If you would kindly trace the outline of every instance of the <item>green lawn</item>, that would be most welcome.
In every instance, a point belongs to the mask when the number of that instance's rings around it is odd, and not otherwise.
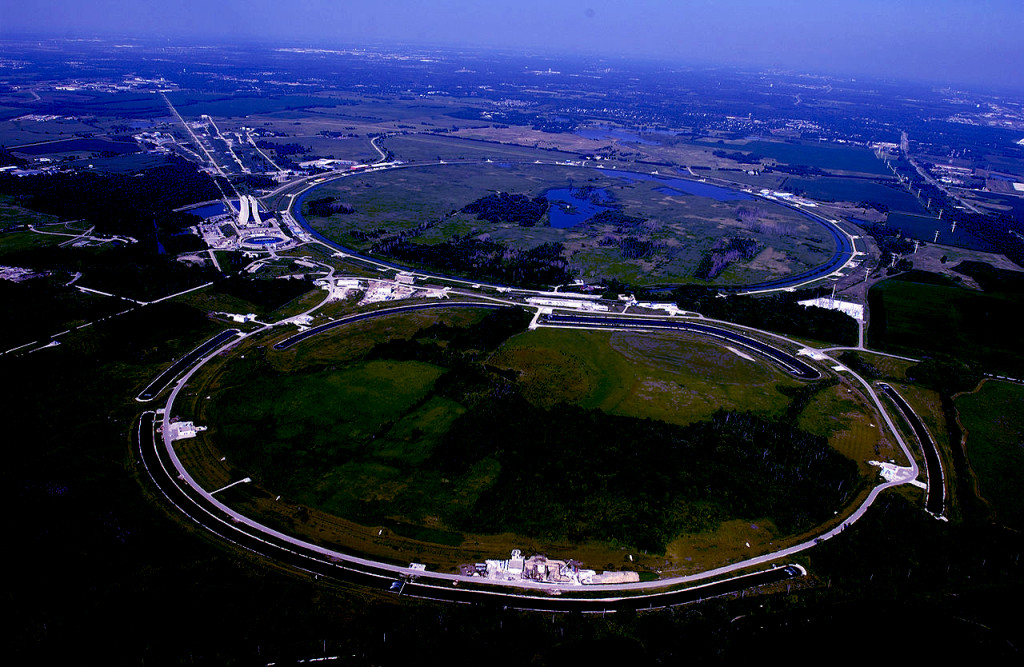
[[[1019,314],[1024,302],[1024,294],[998,291],[984,292],[966,289],[941,276],[919,272],[912,272],[903,276],[876,284],[870,291],[872,321],[868,333],[869,345],[886,351],[911,355],[942,354],[980,363],[989,371],[1017,373],[1024,370],[1024,352],[1019,343]]]
[[[499,367],[517,369],[525,397],[537,406],[548,407],[564,402],[626,416],[647,417],[678,424],[685,424],[706,418],[719,409],[746,410],[768,414],[780,414],[789,403],[789,398],[778,391],[777,386],[797,386],[797,382],[767,364],[744,359],[721,346],[696,337],[540,329],[516,336],[495,354],[489,362]]]

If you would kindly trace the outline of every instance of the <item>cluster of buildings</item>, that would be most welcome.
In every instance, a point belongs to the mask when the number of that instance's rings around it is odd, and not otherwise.
[[[573,585],[591,585],[632,583],[640,581],[638,573],[627,571],[606,571],[599,574],[594,570],[581,568],[579,562],[572,560],[554,560],[542,555],[534,555],[525,559],[519,549],[513,549],[508,560],[489,559],[482,563],[462,566],[461,571],[462,575],[479,577],[494,581],[514,582],[519,581],[531,581],[542,583]]]
[[[315,280],[314,284],[322,289],[329,291],[333,299],[344,299],[352,292],[365,291],[358,305],[416,298],[432,298],[445,299],[449,297],[449,287],[415,285],[415,276],[405,273],[399,273],[394,280],[372,279],[363,279],[350,277],[326,278]]]
[[[203,223],[196,226],[193,231],[202,238],[209,248],[222,250],[280,250],[294,246],[296,242],[284,233],[276,218],[271,217],[266,220],[262,218],[259,205],[254,196],[242,195],[238,202],[238,213],[234,212],[232,203],[225,212],[206,218]],[[298,224],[289,218],[285,225],[290,229]],[[304,236],[299,239],[309,238]]]
[[[34,270],[20,267],[8,266],[0,265],[0,280],[5,280],[11,282],[19,283],[36,278],[44,277],[51,274],[49,271],[38,272]]]

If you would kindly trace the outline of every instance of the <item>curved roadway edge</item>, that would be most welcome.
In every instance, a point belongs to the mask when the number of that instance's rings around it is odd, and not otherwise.
[[[612,317],[550,314],[542,318],[540,322],[548,326],[594,328],[665,329],[684,331],[721,339],[744,347],[775,363],[797,378],[808,380],[814,380],[822,377],[819,371],[806,363],[775,347],[725,329],[685,320],[654,319],[646,318],[642,320],[626,317]]]
[[[920,418],[902,396],[890,385],[886,383],[878,383],[883,392],[891,398],[919,440],[924,455],[927,486],[925,509],[936,518],[942,519],[945,506],[945,475],[938,452],[936,444]]]
[[[746,189],[714,184],[716,187],[740,191],[756,199],[760,199],[786,207],[816,222],[827,230],[836,244],[836,248],[831,258],[823,264],[794,275],[742,286],[721,289],[726,292],[751,295],[780,291],[791,291],[834,275],[848,267],[858,253],[856,249],[856,237],[841,227],[838,221],[776,198],[765,197]],[[382,171],[447,165],[488,164],[487,160],[459,160],[416,163],[385,163],[366,170],[352,173],[335,173],[315,182],[305,181],[300,189],[288,195],[288,205],[283,212],[299,223],[302,228],[321,243],[353,258],[379,266],[395,270],[417,272],[413,268],[366,256],[336,243],[316,231],[304,217],[301,210],[304,199],[317,188],[340,179]],[[610,170],[595,164],[569,165],[555,161],[551,162],[509,160],[515,163],[595,169],[613,175],[617,173],[627,175],[631,173],[647,176],[641,172]],[[431,276],[449,281],[504,289],[507,287],[481,281],[430,273]],[[696,179],[687,179],[679,174],[667,178],[700,182]],[[511,288],[516,291],[530,292],[534,290]],[[674,286],[658,288],[659,290],[674,289]],[[278,189],[272,195],[280,194],[284,189]]]
[[[446,303],[429,303],[401,306],[380,310],[354,314],[307,330],[296,334],[274,345],[275,350],[285,350],[311,337],[334,328],[362,320],[373,318],[383,313],[394,314],[433,309],[463,308],[498,309],[506,306],[505,304],[491,303],[461,302],[450,302]]]
[[[220,346],[240,334],[238,329],[228,329],[201,344],[196,348],[176,361],[159,375],[134,399],[139,402],[149,402],[159,394],[176,378],[190,366],[205,355],[211,350]]]
[[[162,495],[181,513],[197,525],[224,541],[261,556],[271,558],[318,578],[322,577],[418,598],[449,602],[471,603],[528,610],[600,612],[628,609],[657,608],[701,600],[808,574],[801,565],[790,564],[678,590],[663,590],[631,595],[615,595],[612,587],[577,587],[582,590],[598,592],[597,596],[581,598],[564,595],[566,588],[550,585],[535,585],[533,590],[514,592],[496,582],[453,575],[440,575],[346,556],[275,532],[243,519],[210,498],[208,494],[198,494],[180,476],[176,477],[173,459],[161,445],[155,430],[157,413],[148,410],[140,417],[137,434],[139,451],[144,468]]]
[[[275,545],[275,549],[303,558],[295,566],[318,575],[316,567],[331,566],[331,577],[343,572],[348,576],[369,577],[378,584],[380,579],[411,581],[406,586],[420,597],[465,601],[464,597],[497,596],[506,607],[551,609],[564,604],[576,609],[594,603],[596,598],[572,598],[574,594],[591,595],[605,593],[610,596],[597,600],[607,609],[622,606],[636,608],[657,604],[678,604],[684,602],[685,591],[665,591],[672,588],[690,586],[689,590],[701,591],[691,585],[774,562],[801,552],[837,535],[861,518],[882,491],[914,480],[919,472],[917,464],[871,385],[857,374],[851,373],[866,389],[910,464],[898,477],[872,488],[865,500],[836,527],[802,543],[770,553],[696,574],[638,583],[579,586],[570,586],[533,582],[493,582],[474,577],[415,570],[350,555],[306,542],[272,529],[231,509],[216,499],[194,480],[177,457],[170,436],[170,419],[177,396],[196,371],[215,356],[226,351],[248,337],[266,330],[269,326],[252,333],[237,336],[203,356],[177,381],[162,411],[162,445],[152,440],[160,465],[146,465],[149,473],[170,500],[169,485],[177,489],[176,494],[190,502],[202,511],[183,512],[202,526],[229,541],[241,543],[223,535],[226,531],[238,533],[257,542],[243,547],[263,554],[262,545]],[[462,307],[494,308],[494,303],[455,302],[444,304],[421,304],[384,309],[365,314],[358,319],[427,308]],[[754,350],[779,362],[785,357],[804,364],[775,348],[750,339]],[[744,574],[735,580],[749,583],[721,591],[717,595],[754,585]],[[318,329],[324,330],[355,320],[351,317]],[[766,571],[781,579],[778,567]],[[466,586],[483,587],[487,590],[459,588],[460,583]],[[650,318],[634,318],[649,327]],[[551,595],[557,595],[562,602],[553,605]],[[778,339],[796,345],[784,337],[774,335]],[[140,450],[145,440],[140,431]],[[701,329],[685,327],[697,334]],[[800,372],[788,363],[791,372]],[[170,461],[171,470],[163,462]],[[783,356],[776,358],[771,351]]]

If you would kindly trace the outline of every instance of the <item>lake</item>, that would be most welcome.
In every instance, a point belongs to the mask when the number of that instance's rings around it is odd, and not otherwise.
[[[609,210],[610,206],[604,205],[613,202],[612,194],[602,188],[584,190],[577,188],[555,188],[543,193],[551,205],[548,212],[551,227],[560,229],[572,227],[605,210]]]

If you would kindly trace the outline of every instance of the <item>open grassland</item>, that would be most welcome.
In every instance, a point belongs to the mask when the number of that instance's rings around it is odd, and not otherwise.
[[[868,333],[870,344],[883,350],[912,356],[922,354],[943,354],[981,363],[986,371],[1016,373],[1024,371],[1024,355],[1019,344],[1019,314],[1024,298],[1020,293],[981,292],[960,287],[943,276],[912,272],[900,278],[882,281],[871,288],[869,295],[872,320]]]
[[[466,437],[467,404],[459,387],[474,377],[428,363],[367,357],[382,340],[408,337],[438,320],[459,328],[479,323],[485,315],[470,310],[386,318],[353,324],[282,353],[268,349],[276,336],[247,342],[228,360],[216,360],[189,393],[182,414],[212,428],[193,441],[178,443],[178,449],[205,489],[218,488],[243,476],[252,476],[256,483],[230,489],[222,499],[239,509],[267,517],[268,524],[322,543],[399,562],[416,559],[442,569],[503,553],[512,547],[576,557],[597,567],[634,567],[655,572],[684,572],[734,561],[794,540],[792,533],[756,511],[742,520],[724,515],[715,500],[686,506],[686,517],[708,527],[679,535],[662,551],[621,551],[619,541],[597,540],[542,531],[485,529],[488,520],[479,507],[492,505],[506,465],[520,465],[499,450],[493,455],[437,462],[437,452],[450,445],[453,429]],[[565,403],[634,416],[679,424],[693,424],[723,409],[751,410],[767,417],[782,418],[801,385],[770,366],[748,360],[708,342],[683,336],[541,330],[514,337],[486,359],[485,366],[515,381],[525,396],[573,421],[584,415]],[[852,451],[867,448],[865,435],[856,430],[855,401],[846,398],[847,420],[827,436]],[[575,508],[546,507],[572,525],[598,510]],[[475,419],[505,438],[500,423],[480,414]],[[552,455],[552,444],[523,435]],[[617,498],[612,511],[630,513]],[[573,448],[561,433],[555,441]]]
[[[798,423],[801,428],[809,432],[828,437],[830,445],[847,457],[857,462],[863,474],[870,476],[877,474],[877,469],[867,465],[868,460],[885,461],[903,459],[902,454],[889,435],[884,432],[881,417],[858,388],[851,383],[843,382],[817,393],[799,416]]]
[[[722,201],[685,193],[657,180],[637,180],[603,170],[544,165],[516,165],[497,163],[482,165],[449,165],[397,170],[384,175],[368,174],[342,179],[318,188],[306,196],[303,213],[319,232],[348,248],[387,255],[401,234],[401,243],[417,247],[451,245],[453,237],[472,243],[494,243],[522,253],[544,244],[561,244],[561,257],[572,274],[597,279],[610,276],[631,284],[692,282],[699,262],[729,239],[750,239],[755,253],[733,261],[709,282],[726,285],[759,281],[810,268],[828,260],[833,250],[831,238],[821,226],[786,208],[761,200],[742,199]],[[510,221],[489,221],[461,211],[466,206],[496,191],[533,198],[545,196],[553,189],[585,187],[600,191],[609,202],[601,212],[564,229],[550,226],[551,210],[531,227]],[[311,203],[329,197],[349,206],[353,212],[320,217],[310,214]]]
[[[816,167],[823,170],[840,173],[853,172],[888,176],[889,172],[883,161],[875,157],[869,148],[830,144],[765,141],[752,141],[739,144],[733,144],[733,148],[774,159],[781,163],[811,167]]]
[[[29,231],[0,232],[0,257],[26,250],[56,245],[73,237],[67,236],[59,236],[40,234]],[[55,229],[64,229],[60,227]]]
[[[409,162],[448,160],[537,160],[551,161],[578,157],[569,153],[538,149],[533,147],[504,145],[492,142],[427,134],[416,134],[387,137],[381,145],[391,151],[397,159]]]
[[[1020,492],[1024,485],[1024,387],[1014,384],[989,380],[975,392],[961,395],[955,402],[961,423],[966,431],[966,448],[970,465],[977,477],[981,496],[990,503],[1001,523],[1019,529],[1024,528],[1024,495]]]
[[[723,347],[696,336],[622,333],[538,329],[513,338],[490,359],[491,364],[518,372],[524,396],[535,405],[547,408],[563,402],[598,409],[608,413],[657,419],[671,423],[685,424],[707,418],[717,410],[749,410],[767,415],[780,414],[789,403],[789,398],[777,390],[779,386],[799,386],[797,382],[768,364],[744,359]]]

